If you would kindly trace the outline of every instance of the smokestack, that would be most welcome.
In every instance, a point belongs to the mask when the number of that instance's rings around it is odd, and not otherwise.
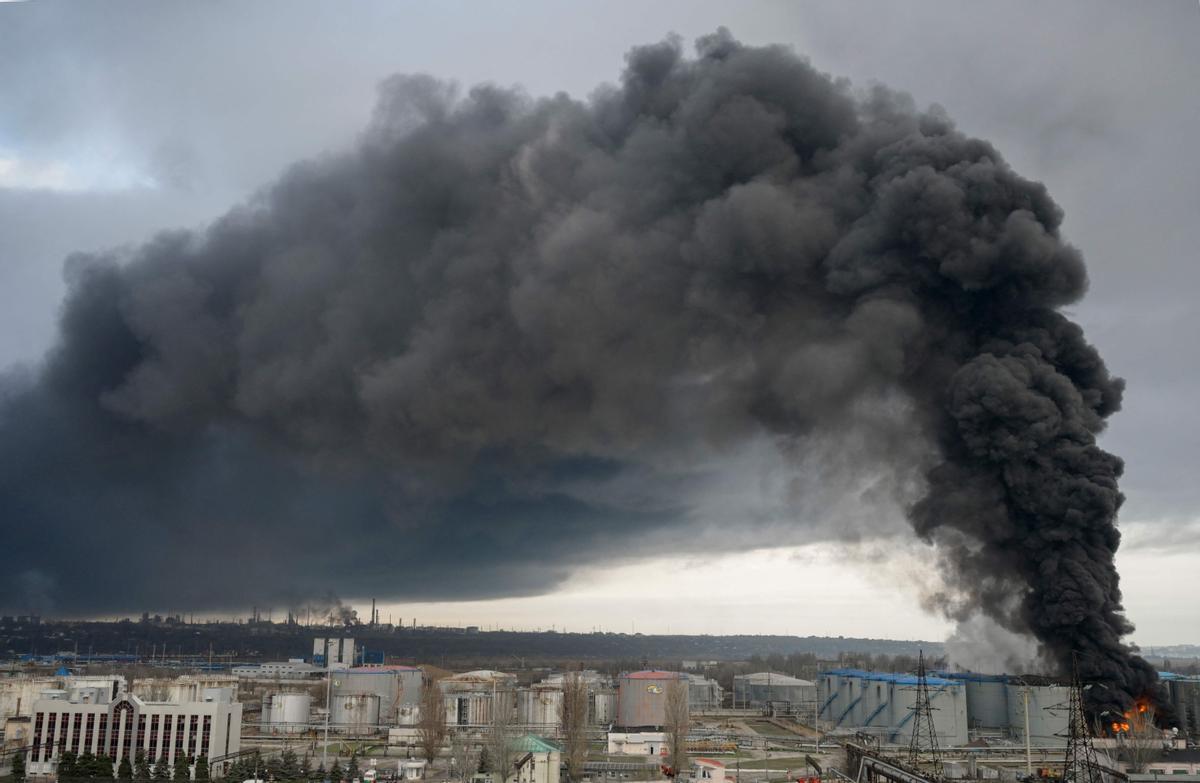
[[[729,518],[699,491],[751,452],[799,476],[819,464],[822,484],[872,489],[905,509],[918,536],[935,546],[947,587],[939,609],[962,622],[981,616],[1036,641],[1047,662],[1065,674],[1075,650],[1094,706],[1124,707],[1157,689],[1154,671],[1121,641],[1129,634],[1114,563],[1122,463],[1095,443],[1124,388],[1062,308],[1080,300],[1087,283],[1082,257],[1059,233],[1063,214],[1041,185],[1016,175],[990,143],[961,134],[939,108],[919,112],[909,98],[877,86],[857,94],[781,47],[745,47],[723,30],[700,39],[690,59],[676,38],[631,51],[619,85],[601,88],[586,102],[479,86],[465,95],[428,77],[394,77],[383,84],[376,116],[353,152],[294,167],[273,187],[200,233],[166,233],[134,252],[72,257],[58,343],[37,375],[7,379],[0,407],[0,514],[14,534],[0,555],[1,593],[21,602],[36,592],[72,611],[96,611],[200,581],[217,587],[192,600],[228,605],[263,585],[258,569],[222,551],[226,579],[200,570],[217,552],[177,552],[176,540],[220,543],[243,537],[245,520],[288,532],[270,577],[282,597],[322,590],[327,573],[392,600],[527,595],[552,589],[583,562],[626,557],[626,540],[701,542],[694,519]],[[62,566],[97,553],[71,549],[98,517],[113,520],[108,539],[143,546],[160,567],[98,579]],[[405,549],[410,570],[364,569],[347,540]],[[803,493],[787,484],[788,518],[805,519]],[[355,614],[340,604],[330,615],[346,626]]]

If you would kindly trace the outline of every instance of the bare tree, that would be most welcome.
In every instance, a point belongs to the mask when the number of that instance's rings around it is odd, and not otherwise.
[[[571,672],[564,677],[562,700],[560,705],[559,714],[564,743],[564,760],[567,770],[568,782],[575,783],[581,779],[587,754],[588,742],[587,734],[588,718],[588,684],[578,672]]]
[[[1118,727],[1119,755],[1128,766],[1128,771],[1134,773],[1143,773],[1151,761],[1155,760],[1163,749],[1163,732],[1155,726],[1155,710],[1147,705],[1139,704],[1124,716],[1124,721],[1114,724],[1114,728]]]
[[[417,729],[418,742],[427,761],[432,764],[445,740],[447,732],[444,695],[437,682],[431,679],[425,682],[420,701]]]
[[[514,747],[514,704],[513,693],[508,690],[497,690],[493,696],[490,732],[488,743],[488,752],[494,783],[505,783],[513,773],[513,766],[516,760],[516,751]]]
[[[668,763],[674,775],[680,775],[688,763],[686,744],[689,726],[688,685],[686,678],[681,677],[668,684],[665,708],[664,728],[669,745]]]
[[[455,732],[450,734],[450,756],[456,778],[462,780],[469,778],[475,771],[477,761],[473,746],[461,732]]]

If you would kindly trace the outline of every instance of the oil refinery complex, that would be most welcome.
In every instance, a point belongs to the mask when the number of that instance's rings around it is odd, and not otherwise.
[[[454,743],[484,749],[501,725],[533,766],[494,783],[558,783],[568,727],[563,724],[566,671],[518,666],[511,672],[485,668],[452,673],[438,667],[374,661],[350,638],[317,638],[308,657],[235,664],[185,673],[138,663],[63,665],[51,670],[34,662],[13,663],[0,673],[0,771],[21,757],[28,777],[53,780],[65,758],[102,755],[115,765],[143,756],[198,776],[225,777],[241,759],[269,757],[290,750],[320,765],[359,756],[381,778],[451,778]],[[572,671],[586,692],[587,775],[594,780],[662,778],[672,735],[669,699],[686,701],[686,746],[690,767],[677,775],[710,783],[829,779],[862,783],[910,783],[938,779],[1022,780],[1059,777],[1077,730],[1071,720],[1072,686],[1042,678],[941,671],[893,673],[833,666],[819,670],[812,681],[776,671],[737,671],[714,661],[628,671],[589,669]],[[1200,773],[1200,752],[1191,743],[1200,738],[1200,678],[1163,675],[1181,728],[1152,735],[1150,751],[1132,759],[1120,731],[1092,740],[1101,783],[1168,774],[1181,783]],[[432,720],[445,732],[431,766],[417,758]],[[421,712],[436,703],[436,720]]]

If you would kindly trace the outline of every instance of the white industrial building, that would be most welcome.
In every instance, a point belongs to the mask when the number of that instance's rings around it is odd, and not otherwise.
[[[506,779],[512,783],[559,783],[561,771],[561,749],[543,738],[528,734],[515,740],[513,746],[516,753],[515,772]]]
[[[651,757],[660,756],[667,741],[666,734],[662,732],[608,732],[607,737],[607,753],[614,755],[627,755]]]
[[[358,662],[353,638],[331,638],[319,637],[314,639],[312,657],[315,665],[332,669],[343,669],[352,667]]]
[[[27,774],[34,776],[54,775],[62,753],[106,755],[117,765],[124,757],[132,760],[140,749],[150,759],[166,758],[170,766],[178,756],[211,758],[225,756],[240,750],[241,705],[232,699],[231,689],[223,688],[205,690],[200,700],[185,702],[150,702],[124,692],[113,696],[103,688],[78,688],[70,691],[48,690],[34,703],[30,750],[27,756]],[[223,772],[219,761],[211,771],[218,776]]]
[[[324,669],[299,659],[291,659],[287,661],[238,665],[232,667],[231,672],[235,677],[250,679],[307,679],[319,677],[324,673]]]

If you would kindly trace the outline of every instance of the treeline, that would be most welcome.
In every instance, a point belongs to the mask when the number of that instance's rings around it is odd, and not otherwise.
[[[277,756],[263,758],[257,751],[240,757],[231,765],[225,775],[227,779],[234,781],[259,780],[270,780],[276,783],[314,783],[328,779],[334,783],[342,781],[355,781],[361,777],[357,756],[352,754],[344,768],[336,758],[327,775],[323,764],[314,767],[309,755],[300,756],[292,750],[285,750]]]
[[[143,783],[147,781],[206,781],[210,779],[208,757],[195,757],[177,756],[173,764],[165,757],[152,761],[148,759],[143,751],[138,751],[133,761],[126,757],[117,765],[108,755],[87,753],[78,755],[70,751],[64,751],[59,758],[57,766],[57,779],[62,783],[69,781],[104,780],[137,781]]]
[[[940,643],[842,637],[759,635],[643,635],[639,634],[490,631],[465,633],[460,630],[360,625],[336,630],[265,622],[251,623],[160,624],[123,621],[46,621],[39,624],[0,628],[0,656],[44,655],[62,652],[135,655],[143,659],[170,660],[184,658],[219,663],[231,660],[283,659],[311,654],[313,636],[324,634],[350,635],[370,651],[401,661],[446,664],[519,657],[535,664],[564,659],[596,661],[605,659],[700,660],[746,661],[753,656],[769,657],[808,653],[827,661],[845,653],[875,655],[913,655],[923,648],[927,655],[942,653]]]

